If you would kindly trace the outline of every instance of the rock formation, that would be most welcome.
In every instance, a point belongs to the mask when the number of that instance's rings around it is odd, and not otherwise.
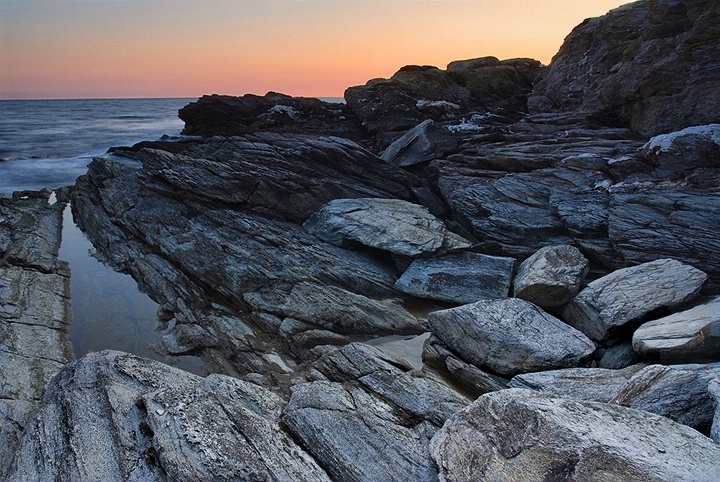
[[[531,59],[500,60],[490,57],[453,62],[445,69],[408,65],[391,77],[347,89],[345,105],[281,95],[207,96],[181,110],[187,136],[113,148],[114,158],[96,158],[71,192],[73,216],[105,263],[132,276],[159,305],[162,353],[202,357],[206,378],[118,352],[93,353],[62,368],[72,357],[64,334],[69,318],[66,265],[57,259],[58,220],[65,202],[48,203],[49,192],[19,195],[0,204],[0,302],[2,353],[0,479],[47,479],[354,480],[571,479],[711,480],[720,476],[719,448],[705,435],[717,436],[717,300],[704,296],[720,294],[720,157],[717,109],[718,5],[710,0],[640,0],[577,27],[548,68]],[[406,360],[392,350],[400,344],[414,350]],[[43,386],[57,373],[41,400]]]

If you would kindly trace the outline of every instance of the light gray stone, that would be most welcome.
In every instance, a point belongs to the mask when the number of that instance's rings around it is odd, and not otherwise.
[[[561,397],[582,400],[608,403],[644,365],[637,365],[621,370],[617,370],[598,368],[572,368],[531,373],[518,375],[512,378],[508,384],[509,388],[526,388],[551,393]]]
[[[415,259],[395,284],[395,287],[404,292],[418,297],[464,304],[486,299],[506,298],[508,294],[515,262],[513,258],[492,256],[469,252],[450,254],[435,258]]]
[[[428,447],[430,438],[434,432],[430,427],[423,429],[423,423],[416,429],[406,427],[402,419],[393,413],[392,407],[382,400],[356,387],[347,389],[341,383],[322,381],[295,385],[290,401],[284,411],[282,419],[293,435],[321,462],[333,479],[345,481],[389,480],[436,480],[437,472],[430,459]]]
[[[661,259],[635,266],[618,270],[588,284],[563,310],[563,316],[566,322],[578,329],[595,341],[602,341],[610,338],[615,330],[629,322],[638,320],[655,310],[663,308],[672,308],[694,299],[698,294],[708,276],[702,271],[672,259]]]
[[[346,247],[360,244],[406,256],[426,256],[470,247],[472,243],[449,231],[441,221],[433,216],[425,207],[397,199],[361,198],[359,199],[337,199],[329,202],[313,214],[303,225],[305,230],[325,241],[338,246]]]
[[[433,120],[428,119],[409,130],[385,149],[381,155],[382,159],[394,165],[404,167],[426,162],[442,157],[446,152],[455,147],[457,143],[450,134],[447,128],[440,125]]]
[[[568,302],[578,293],[581,283],[589,271],[589,262],[576,247],[565,245],[544,247],[521,263],[514,281],[514,296],[527,300],[543,308],[551,308],[560,306]]]
[[[663,365],[650,365],[637,372],[619,392],[612,398],[611,403],[617,404],[662,415],[682,424],[687,425],[707,434],[712,423],[714,408],[712,397],[708,393],[708,385],[712,379],[720,374],[720,363],[709,364]]]
[[[262,387],[222,375],[213,375],[202,378],[157,362],[119,352],[105,351],[89,354],[64,368],[49,386],[36,416],[28,426],[7,477],[11,481],[44,480],[328,480],[327,476],[314,460],[281,429],[278,420],[282,406],[280,398]]]
[[[720,297],[715,297],[692,308],[669,316],[648,322],[640,326],[633,335],[633,349],[643,356],[656,357],[662,360],[679,360],[690,362],[720,359]]]
[[[495,481],[518,480],[592,480],[615,481],[640,480],[646,481],[713,480],[720,478],[720,448],[706,437],[694,430],[657,415],[609,404],[565,399],[544,393],[520,389],[510,389],[483,395],[470,406],[454,415],[431,441],[432,456],[439,468],[441,480],[476,480]]]
[[[428,322],[434,334],[451,349],[467,361],[501,375],[514,375],[520,373],[578,366],[595,350],[595,345],[582,333],[543,311],[531,303],[520,299],[482,301],[450,309],[429,313]]]

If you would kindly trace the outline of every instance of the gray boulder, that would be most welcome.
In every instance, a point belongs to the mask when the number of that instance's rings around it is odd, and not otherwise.
[[[212,375],[204,379],[160,363],[119,352],[105,351],[88,355],[64,368],[50,385],[36,416],[26,431],[8,475],[9,480],[239,480],[328,480],[327,475],[280,427],[278,419],[283,404],[277,396],[259,386],[222,375]]]
[[[475,253],[455,253],[439,257],[418,259],[414,261],[397,281],[394,286],[401,291],[418,297],[464,304],[486,299],[507,298],[515,264],[514,258],[492,256]]]
[[[575,297],[563,310],[563,316],[566,321],[595,341],[603,341],[613,336],[615,330],[629,322],[638,320],[655,310],[678,306],[695,298],[708,276],[701,271],[672,259],[661,259],[629,268],[621,269],[592,282]]]
[[[560,306],[571,300],[578,292],[581,284],[589,269],[589,262],[577,248],[567,245],[543,247],[520,265],[514,281],[514,296],[527,300],[543,308],[551,308]]]
[[[692,362],[720,359],[720,297],[716,297],[697,305],[690,309],[662,318],[645,323],[638,328],[633,335],[633,348],[639,354],[648,357],[656,357],[662,360],[670,360]]]
[[[599,362],[598,366],[601,368],[618,369],[626,368],[640,362],[640,358],[636,351],[634,350],[630,341],[617,343],[607,348]]]
[[[392,252],[396,254],[410,256],[427,256],[470,247],[470,242],[447,230],[446,226],[423,206],[397,199],[363,198],[361,199],[337,199],[329,202],[313,214],[303,225],[306,231],[329,243],[343,247],[362,245]]]
[[[657,415],[609,404],[565,399],[530,390],[510,389],[483,395],[470,406],[454,415],[432,440],[431,450],[442,480],[608,480],[617,481],[636,480],[659,481],[695,480],[711,481],[720,478],[720,448],[706,437],[694,430]]]
[[[708,391],[708,385],[720,372],[720,362],[711,364],[695,364],[666,366],[660,365],[651,365],[637,372],[628,382],[612,399],[612,403],[650,412],[667,417],[677,422],[694,428],[707,434],[712,423],[714,412],[714,402]]]
[[[578,366],[596,349],[594,343],[578,331],[543,311],[531,303],[520,299],[481,301],[455,308],[429,313],[428,322],[434,334],[450,348],[468,362],[501,375],[514,375],[520,373]]]
[[[333,479],[347,481],[388,480],[436,480],[437,472],[430,459],[428,445],[434,431],[428,423],[421,424],[416,428],[408,428],[401,417],[394,414],[391,406],[381,398],[371,395],[357,387],[347,389],[340,383],[323,381],[295,385],[290,401],[283,412],[283,421],[294,436],[321,462]]]
[[[582,400],[608,403],[644,365],[636,365],[622,370],[617,370],[598,368],[571,368],[523,374],[517,375],[510,380],[507,387],[514,388],[526,388],[551,393],[561,397]]]

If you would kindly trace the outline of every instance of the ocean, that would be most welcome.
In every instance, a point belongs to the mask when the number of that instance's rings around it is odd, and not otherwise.
[[[0,182],[0,195],[8,196],[17,190],[37,190],[47,187],[54,188],[74,184],[75,179],[86,172],[86,167],[93,157],[103,155],[109,147],[133,144],[142,140],[155,140],[164,135],[173,136],[179,135],[184,125],[177,115],[178,109],[197,99],[80,99],[76,100],[0,100]]]

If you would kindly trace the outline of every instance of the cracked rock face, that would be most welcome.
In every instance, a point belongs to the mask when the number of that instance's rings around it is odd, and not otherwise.
[[[720,477],[720,448],[708,438],[690,428],[654,414],[603,403],[572,400],[523,389],[510,389],[484,395],[451,418],[432,440],[432,455],[444,480],[597,480],[644,480],[661,481],[705,479],[710,481]]]
[[[70,305],[70,272],[66,262],[58,260],[63,212],[66,202],[56,201],[57,197],[48,190],[37,193],[17,193],[12,200],[0,197],[0,479],[8,466],[30,416],[41,398],[47,384],[74,356],[67,333],[72,316]]]
[[[10,480],[85,479],[189,480],[329,480],[325,471],[281,429],[278,418],[282,407],[280,398],[261,387],[222,375],[213,375],[202,378],[157,362],[118,352],[106,351],[88,355],[66,367],[52,382],[35,417],[29,425],[8,475]]]

